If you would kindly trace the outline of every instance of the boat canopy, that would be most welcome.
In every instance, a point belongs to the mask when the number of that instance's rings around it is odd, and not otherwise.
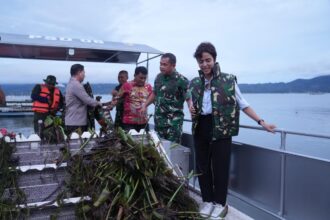
[[[141,53],[147,54],[147,60],[140,62],[141,63],[157,57],[164,53],[147,45],[139,44],[112,42],[100,40],[86,39],[77,39],[66,37],[43,36],[39,35],[25,35],[0,33],[0,57],[9,58],[37,59],[71,61],[94,62],[112,63],[137,64]],[[153,54],[154,56],[149,58],[149,54]]]

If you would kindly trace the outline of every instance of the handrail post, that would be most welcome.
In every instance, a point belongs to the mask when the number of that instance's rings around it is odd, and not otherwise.
[[[149,53],[147,53],[147,62],[146,66],[148,67],[146,67],[149,72]]]
[[[286,135],[287,135],[285,131],[281,130],[281,144],[280,149],[282,150],[286,150]]]
[[[280,182],[280,201],[279,216],[283,217],[284,213],[285,199],[285,190],[286,176],[285,178],[286,172],[286,153],[284,152],[282,152],[281,157],[281,165]],[[283,151],[287,150],[286,149],[286,135],[287,135],[285,131],[281,130],[281,144],[280,149]]]

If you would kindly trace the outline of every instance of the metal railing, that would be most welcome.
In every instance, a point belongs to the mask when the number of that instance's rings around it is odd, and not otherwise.
[[[326,139],[330,139],[330,136],[328,135],[314,134],[301,132],[291,131],[280,129],[275,129],[275,133],[280,133],[281,135],[281,142],[280,149],[285,151],[286,149],[286,139],[287,135],[294,135],[310,137],[321,138]],[[244,125],[240,125],[240,128],[244,128],[256,130],[264,130],[262,131],[266,130],[262,128],[261,127]],[[186,121],[191,122],[190,120],[184,120]]]
[[[307,137],[320,138],[330,140],[330,136],[328,135],[316,134],[300,132],[292,131],[281,129],[275,129],[275,133],[279,133],[281,142],[280,143],[279,150],[284,153],[281,154],[280,183],[280,202],[279,209],[278,213],[274,213],[260,206],[252,200],[241,195],[240,194],[230,190],[228,193],[238,199],[243,201],[250,205],[279,219],[284,219],[285,199],[286,174],[286,169],[287,147],[287,135],[294,135]],[[256,126],[240,125],[240,128],[256,130],[265,131],[262,127]],[[196,190],[195,180],[191,186]],[[195,160],[194,158],[193,163],[194,170],[196,167]],[[185,119],[184,122],[191,122],[191,120]],[[299,155],[291,152],[289,154]],[[315,158],[313,159],[321,160],[320,158]],[[322,160],[323,161],[330,162],[329,160]],[[309,155],[303,155],[307,157]]]
[[[327,135],[315,134],[301,132],[291,131],[280,129],[275,129],[275,133],[280,133],[281,142],[280,146],[280,150],[285,151],[286,151],[287,143],[287,135],[293,135],[318,138],[329,139],[330,141],[330,136]],[[282,218],[284,214],[284,206],[285,206],[284,202],[285,196],[285,192],[284,187],[285,189],[286,177],[285,179],[286,173],[285,174],[286,168],[286,154],[282,154],[281,157],[281,186],[280,191],[281,189],[280,200],[280,209],[278,215]],[[240,125],[241,129],[242,128],[257,130],[263,130],[265,129],[255,126]]]

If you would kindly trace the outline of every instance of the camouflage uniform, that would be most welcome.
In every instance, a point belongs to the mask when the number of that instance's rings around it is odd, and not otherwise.
[[[124,106],[123,99],[118,99],[118,101],[116,105],[116,112],[114,126],[116,128],[121,127],[123,126],[122,121],[123,114],[124,108]]]
[[[157,75],[154,86],[155,102],[155,129],[160,137],[177,143],[181,143],[182,126],[184,117],[183,108],[184,101],[190,97],[188,91],[188,87],[189,81],[185,77],[178,73],[179,72],[173,71],[170,75],[166,75],[161,73]]]
[[[118,101],[116,105],[116,111],[114,127],[116,128],[124,126],[122,124],[122,119],[124,108],[123,99],[121,98],[119,99],[118,100]],[[119,91],[122,86],[122,84],[120,84],[115,87],[115,89],[118,93]]]
[[[216,140],[237,135],[239,130],[239,114],[240,110],[235,96],[235,85],[236,77],[233,75],[220,72],[220,68],[217,62],[213,71],[214,73],[213,78],[211,81],[211,92],[212,114],[212,140]],[[197,126],[198,120],[199,115],[201,114],[205,79],[203,73],[199,71],[200,76],[193,79],[190,84],[189,88],[191,93],[193,105],[197,112],[197,116],[193,117],[192,133],[195,134],[195,130]]]

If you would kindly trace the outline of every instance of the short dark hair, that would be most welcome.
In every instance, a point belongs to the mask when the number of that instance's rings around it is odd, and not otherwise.
[[[214,60],[216,60],[217,54],[216,50],[213,44],[209,42],[203,42],[201,43],[200,43],[196,49],[195,54],[194,52],[194,57],[197,59],[201,59],[202,57],[202,53],[205,52],[210,53]]]
[[[165,58],[169,58],[170,63],[172,64],[176,64],[176,56],[174,54],[170,53],[166,53],[162,55],[161,58],[161,59]]]
[[[135,68],[135,71],[134,76],[139,75],[137,74],[142,73],[144,75],[148,75],[148,71],[146,67],[142,66],[139,66]]]
[[[71,76],[74,76],[78,74],[78,72],[82,71],[84,70],[84,66],[80,64],[75,64],[71,66],[71,71],[70,69]]]
[[[121,70],[120,72],[119,70],[118,76],[122,74],[126,75],[128,78],[128,72],[125,70]]]

